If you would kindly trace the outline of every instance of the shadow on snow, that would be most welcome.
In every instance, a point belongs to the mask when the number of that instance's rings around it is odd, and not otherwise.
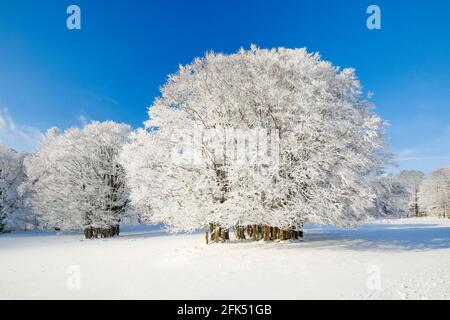
[[[441,249],[450,248],[450,226],[446,227],[434,224],[371,224],[352,229],[318,228],[306,229],[304,245],[308,247],[325,248],[340,247],[345,249],[358,250],[420,250]]]
[[[304,241],[286,241],[265,243],[261,241],[255,242],[249,239],[245,240],[232,240],[224,245],[239,245],[244,248],[256,246],[263,248],[271,249],[275,246],[292,249],[312,248],[317,249],[331,249],[336,248],[361,251],[411,250],[425,250],[450,248],[450,227],[434,224],[407,224],[374,223],[362,225],[351,229],[340,229],[330,226],[306,225]],[[163,231],[160,226],[152,226],[138,225],[136,226],[123,226],[119,237],[107,238],[102,240],[137,239],[142,239],[155,237],[170,236],[167,232]],[[47,231],[28,231],[2,234],[0,238],[29,237],[43,237],[58,236],[57,232]],[[69,232],[65,231],[60,236],[71,235],[79,235],[79,232]],[[193,234],[203,234],[199,230]]]

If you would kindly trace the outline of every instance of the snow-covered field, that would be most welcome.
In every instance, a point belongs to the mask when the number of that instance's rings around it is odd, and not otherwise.
[[[412,218],[369,223],[351,230],[340,230],[329,227],[308,226],[302,243],[278,243],[248,242],[205,245],[202,234],[172,236],[147,228],[127,228],[119,238],[110,239],[84,240],[81,234],[58,235],[40,232],[0,235],[0,299],[50,299],[108,298],[185,299],[347,299],[450,299],[450,220],[430,218]]]

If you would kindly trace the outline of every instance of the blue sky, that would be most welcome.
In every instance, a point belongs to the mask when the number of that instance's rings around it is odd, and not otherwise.
[[[113,120],[128,123],[137,128],[147,118],[146,109],[157,95],[168,74],[176,71],[179,64],[188,63],[208,50],[230,53],[254,43],[260,47],[306,47],[311,51],[319,51],[323,58],[343,67],[354,67],[366,91],[374,92],[372,100],[377,106],[376,112],[391,123],[388,132],[390,149],[397,153],[400,168],[417,168],[427,172],[438,167],[450,166],[450,1],[391,1],[338,0],[292,1],[237,0],[147,1],[142,0],[48,1],[0,0],[0,140],[17,149],[31,150],[42,132],[53,126],[64,128],[81,125],[90,120]],[[381,7],[382,30],[370,30],[366,28],[366,9],[372,3]],[[81,7],[81,30],[69,31],[66,27],[66,9],[71,3]]]

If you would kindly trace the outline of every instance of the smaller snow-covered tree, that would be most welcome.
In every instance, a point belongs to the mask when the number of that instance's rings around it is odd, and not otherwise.
[[[407,216],[408,212],[408,203],[410,196],[407,186],[397,175],[386,173],[376,176],[374,183],[374,191],[375,195],[374,202],[374,217],[400,217]]]
[[[93,122],[81,129],[77,128],[71,128],[62,133],[55,129],[49,131],[44,142],[36,154],[27,157],[25,164],[29,180],[26,189],[31,192],[30,202],[38,216],[41,226],[65,229],[84,229],[86,238],[114,236],[118,234],[121,217],[128,203],[128,190],[125,184],[123,168],[117,161],[117,156],[122,146],[126,141],[131,128],[127,125],[108,121],[103,123]]]
[[[421,209],[419,205],[419,190],[422,183],[426,175],[422,172],[417,170],[404,170],[399,173],[399,178],[406,186],[410,194],[409,205],[409,211],[411,215],[418,217],[421,213]]]
[[[419,192],[419,205],[423,208],[427,215],[446,217],[450,218],[450,168],[442,168],[432,172],[426,177],[421,186]]]
[[[21,194],[19,191],[19,186],[25,181],[26,177],[23,166],[24,154],[7,148],[0,143],[0,232],[9,231],[14,231],[30,229],[34,226],[35,220],[31,211],[25,205],[24,201],[26,194]]]

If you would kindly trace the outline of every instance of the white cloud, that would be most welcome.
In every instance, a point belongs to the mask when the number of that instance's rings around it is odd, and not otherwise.
[[[22,151],[33,151],[38,145],[44,136],[42,132],[38,129],[30,126],[20,125],[16,124],[8,110],[4,108],[5,109],[0,109],[0,142],[4,144],[9,147]]]
[[[421,145],[402,149],[396,152],[395,153],[395,160],[401,169],[417,169],[422,171],[428,173],[439,168],[448,167],[450,166],[450,137],[444,130],[441,135],[437,138],[428,142],[427,146]]]
[[[401,150],[396,153],[397,159],[398,160],[408,160],[408,159],[417,157],[418,152],[419,151],[414,148],[406,148]]]
[[[396,160],[401,161],[413,161],[432,160],[450,160],[450,156],[417,156],[417,157],[399,158]]]

